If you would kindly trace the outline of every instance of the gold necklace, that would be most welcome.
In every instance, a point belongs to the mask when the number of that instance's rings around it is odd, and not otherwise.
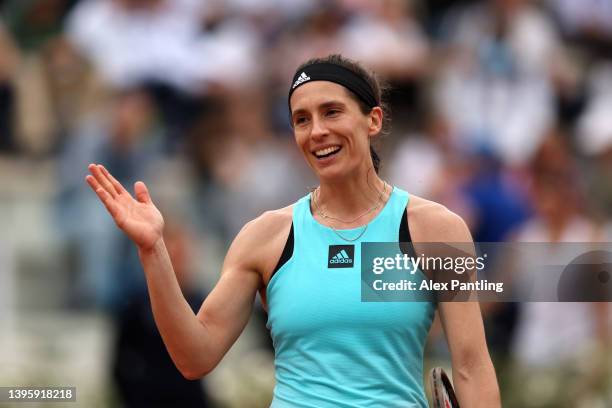
[[[339,222],[348,224],[352,223],[356,221],[380,207],[382,203],[382,198],[387,188],[387,183],[383,179],[383,190],[379,194],[376,205],[369,209],[365,212],[354,219],[350,221],[345,221],[328,215],[322,211],[317,202],[314,192],[311,193],[312,201],[319,216],[325,219],[334,220]],[[360,234],[354,238],[347,238],[341,235],[336,228],[330,226],[330,227],[338,237],[348,242],[352,242],[357,240],[362,237],[365,233],[369,225],[369,223],[364,226],[364,227]]]

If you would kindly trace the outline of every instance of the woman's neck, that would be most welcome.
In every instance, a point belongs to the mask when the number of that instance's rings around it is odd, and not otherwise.
[[[324,214],[327,218],[319,221],[331,224],[338,228],[350,228],[355,226],[350,224],[363,225],[376,216],[390,195],[392,189],[376,173],[372,167],[355,173],[357,176],[341,180],[321,180],[321,185],[313,194],[313,213]],[[344,222],[342,221],[354,221],[355,222]]]

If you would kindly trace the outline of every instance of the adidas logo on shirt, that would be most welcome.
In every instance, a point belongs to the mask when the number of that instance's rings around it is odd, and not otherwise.
[[[333,257],[330,261],[332,263],[352,263],[352,259],[349,258],[348,255],[345,250],[342,250]]]
[[[328,268],[352,268],[354,261],[354,245],[329,245],[328,264]]]
[[[305,72],[302,72],[298,78],[294,83],[292,87],[293,90],[295,88],[299,85],[311,79],[309,76],[307,76]]]

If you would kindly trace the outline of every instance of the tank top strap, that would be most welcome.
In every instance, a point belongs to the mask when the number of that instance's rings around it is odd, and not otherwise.
[[[386,204],[390,206],[389,209],[393,219],[400,223],[402,222],[402,217],[405,216],[408,203],[409,203],[410,197],[409,193],[397,187],[393,187],[392,194],[389,202]]]
[[[295,203],[293,211],[293,224],[295,236],[302,236],[306,231],[307,233],[310,217],[310,192],[301,198]]]
[[[409,199],[408,193],[394,186],[391,195],[381,212],[373,221],[372,219],[370,226],[371,234],[368,240],[390,242],[399,241],[400,235],[400,228],[402,221],[405,216],[406,207]]]

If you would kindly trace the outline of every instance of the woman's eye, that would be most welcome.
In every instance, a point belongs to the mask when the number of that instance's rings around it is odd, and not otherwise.
[[[298,117],[294,119],[294,124],[296,125],[300,125],[305,123],[306,122],[306,118],[304,117]]]
[[[331,117],[335,116],[341,112],[337,109],[331,109],[326,112],[326,116]]]

